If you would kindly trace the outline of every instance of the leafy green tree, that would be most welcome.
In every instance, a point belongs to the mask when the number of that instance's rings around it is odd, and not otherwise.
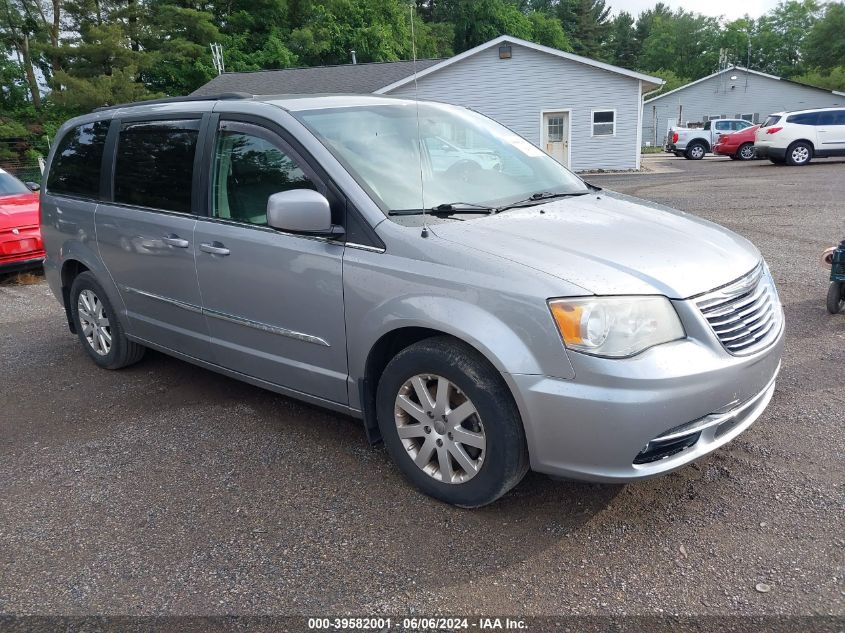
[[[603,47],[611,32],[611,23],[609,18],[611,10],[606,4],[605,0],[561,0],[557,8],[558,16],[571,41],[574,53],[588,57],[599,58],[603,56]]]
[[[531,25],[531,33],[530,40],[539,44],[565,51],[572,51],[572,46],[559,20],[541,11],[530,11],[527,15]]]
[[[804,38],[812,29],[819,17],[821,8],[815,0],[788,0],[779,4],[770,13],[760,18],[759,23],[760,38],[768,57],[767,71],[782,76],[788,77],[801,73],[804,69],[801,53]]]
[[[823,17],[814,23],[806,37],[802,43],[803,59],[808,66],[823,69],[832,69],[838,67],[845,67],[845,4],[836,2],[826,5]]]
[[[719,55],[719,35],[718,20],[679,9],[670,16],[657,16],[652,24],[650,33],[644,42],[640,62],[643,69],[652,71],[660,69],[670,70],[681,76],[703,77],[715,71],[718,65]]]
[[[845,91],[845,66],[838,66],[825,71],[817,69],[795,77],[792,80],[813,86],[830,90]]]
[[[444,17],[454,25],[454,48],[456,52],[464,51],[503,34],[511,35],[523,39],[530,40],[533,32],[532,22],[519,8],[516,4],[507,0],[443,0]]]
[[[144,71],[138,77],[151,91],[173,94],[186,94],[211,79],[215,73],[209,54],[209,44],[220,40],[221,35],[214,21],[213,14],[196,6],[175,3],[169,0],[154,0],[148,5],[150,12],[149,23],[139,37],[140,46],[149,54]]]
[[[640,54],[641,47],[636,37],[635,22],[634,18],[627,12],[621,12],[612,19],[610,32],[606,45],[606,57],[610,62],[623,67],[632,69],[637,66]]]

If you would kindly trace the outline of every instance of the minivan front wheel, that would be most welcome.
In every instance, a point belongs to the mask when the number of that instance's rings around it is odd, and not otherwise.
[[[421,341],[401,351],[386,367],[379,382],[377,393],[378,423],[389,454],[408,480],[429,495],[449,503],[465,507],[478,507],[492,502],[516,485],[528,471],[528,457],[524,432],[518,410],[502,377],[478,352],[460,341],[447,337],[437,337]]]
[[[127,338],[103,289],[91,272],[82,272],[75,278],[70,291],[70,308],[76,331],[85,350],[95,363],[101,367],[109,369],[116,369],[136,363],[144,356],[145,348]]]

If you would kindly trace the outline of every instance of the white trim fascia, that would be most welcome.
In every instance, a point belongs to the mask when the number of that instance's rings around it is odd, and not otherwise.
[[[399,80],[376,90],[373,94],[385,94],[414,81],[414,78],[419,79],[485,50],[505,42],[525,47],[537,51],[604,70],[659,86],[664,85],[665,81],[661,79],[588,58],[576,55],[507,35],[503,35],[442,61],[419,72]]]
[[[642,129],[644,104],[642,98],[642,80],[638,84],[638,108],[637,131],[637,141],[635,149],[636,153],[635,163],[635,167],[637,170],[641,169],[642,141]]]

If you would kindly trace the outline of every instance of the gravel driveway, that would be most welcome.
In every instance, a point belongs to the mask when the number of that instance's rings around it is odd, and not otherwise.
[[[663,166],[663,173],[597,176],[588,179],[597,185],[662,202],[726,225],[756,243],[770,264],[787,311],[787,350],[777,392],[766,414],[748,432],[710,457],[663,478],[625,486],[557,482],[532,473],[512,493],[490,507],[473,511],[456,509],[426,498],[405,484],[382,448],[369,448],[359,422],[278,396],[153,352],[135,367],[117,372],[102,371],[89,362],[45,284],[0,286],[0,613],[29,614],[419,614],[549,615],[554,614],[770,614],[845,616],[843,561],[845,501],[845,315],[831,316],[825,312],[826,272],[817,264],[821,250],[845,236],[845,161],[817,161],[804,168],[775,167],[767,162],[700,161],[648,157],[647,164]]]

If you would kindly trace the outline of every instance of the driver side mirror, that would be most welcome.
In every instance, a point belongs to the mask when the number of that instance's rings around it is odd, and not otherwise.
[[[267,220],[270,227],[287,232],[335,238],[342,237],[345,233],[343,227],[331,223],[331,211],[329,203],[325,196],[316,191],[308,189],[294,189],[273,194],[268,198],[267,207]]]
[[[28,181],[24,183],[27,188],[34,192],[36,192],[40,191],[40,184],[35,182],[29,181]]]

